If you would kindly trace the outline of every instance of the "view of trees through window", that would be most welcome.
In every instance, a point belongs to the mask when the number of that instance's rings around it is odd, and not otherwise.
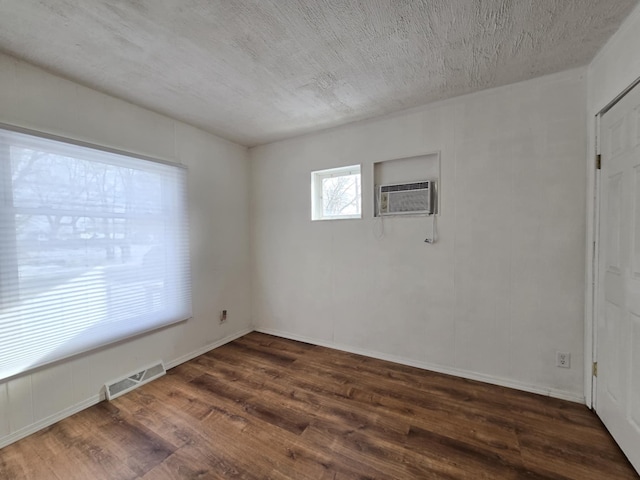
[[[322,178],[322,182],[323,216],[355,215],[360,213],[360,174],[353,174]]]
[[[33,294],[94,267],[142,263],[145,257],[153,256],[153,262],[162,262],[163,219],[159,216],[162,205],[162,178],[150,172],[14,147],[11,151],[12,200],[15,216],[16,254],[21,297]]]

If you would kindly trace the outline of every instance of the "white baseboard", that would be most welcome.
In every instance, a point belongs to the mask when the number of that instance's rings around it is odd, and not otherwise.
[[[51,425],[100,402],[102,399],[101,395],[97,394],[79,403],[54,414],[39,421],[29,425],[0,439],[0,449]]]
[[[305,336],[268,328],[256,327],[255,331],[325,347],[379,359],[436,372],[455,376],[519,390],[583,404],[585,404],[584,396],[570,392],[538,386],[512,380],[461,369],[412,360],[396,356],[351,346],[339,344],[332,342],[319,340]]]
[[[74,405],[52,415],[27,426],[0,439],[0,448],[7,446],[53,424],[79,412],[100,402],[105,398],[104,393],[100,393],[90,397]],[[165,364],[167,370],[216,348],[232,341],[253,331],[253,328],[248,328],[223,338],[180,357]]]
[[[245,335],[253,331],[253,328],[247,328],[204,346],[194,351],[166,363],[165,366],[167,370],[177,366],[201,355],[221,346]]]

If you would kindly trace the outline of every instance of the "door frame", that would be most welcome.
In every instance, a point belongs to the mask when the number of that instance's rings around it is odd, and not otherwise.
[[[598,279],[599,252],[600,244],[599,240],[600,214],[600,172],[598,164],[600,154],[601,118],[630,91],[640,84],[640,76],[596,113],[593,122],[589,127],[593,136],[589,142],[587,168],[587,231],[585,300],[584,377],[584,386],[585,404],[593,410],[597,410],[597,397],[596,393],[597,377],[593,375],[593,364],[598,362],[597,341],[597,321],[599,284]]]

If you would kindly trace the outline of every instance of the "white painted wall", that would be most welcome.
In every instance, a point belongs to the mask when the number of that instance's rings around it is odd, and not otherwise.
[[[0,383],[0,447],[87,405],[96,402],[103,383],[159,359],[174,365],[250,328],[250,302],[248,156],[245,148],[181,123],[60,78],[7,56],[0,55],[0,122],[19,126],[184,164],[188,167],[188,180],[192,246],[193,300],[194,318],[184,323],[35,371]],[[227,324],[219,325],[217,312],[224,308],[230,310]]]
[[[585,230],[586,80],[580,69],[465,96],[388,117],[355,124],[251,149],[252,196],[253,318],[258,329],[285,336],[579,401],[583,400],[583,341]],[[438,244],[423,243],[429,228],[425,218],[386,218],[383,238],[375,236],[380,226],[373,218],[372,163],[436,151],[441,151],[441,211]],[[310,221],[310,171],[355,163],[363,164],[363,219],[317,222]],[[572,369],[555,367],[555,351],[572,352]]]
[[[594,227],[594,211],[595,174],[596,116],[599,111],[636,80],[640,75],[640,4],[628,17],[617,32],[612,36],[587,68],[587,112],[588,120],[587,189],[589,193],[587,201],[587,247],[586,263],[587,267],[586,298],[585,350],[590,356],[593,349],[593,292],[591,287],[593,280],[593,265],[591,261],[593,257]],[[591,406],[591,382],[585,382],[585,393],[587,404]],[[585,376],[590,379],[589,365],[586,365]]]
[[[609,40],[590,64],[588,68],[588,114],[593,116],[640,76],[640,52],[638,47],[640,43],[640,5],[638,5],[625,21],[620,28]]]

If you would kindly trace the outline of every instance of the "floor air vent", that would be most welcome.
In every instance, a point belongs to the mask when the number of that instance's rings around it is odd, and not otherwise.
[[[164,375],[166,372],[165,368],[162,362],[158,362],[152,366],[141,370],[133,374],[117,380],[105,384],[106,394],[108,400],[111,400],[140,386]]]

